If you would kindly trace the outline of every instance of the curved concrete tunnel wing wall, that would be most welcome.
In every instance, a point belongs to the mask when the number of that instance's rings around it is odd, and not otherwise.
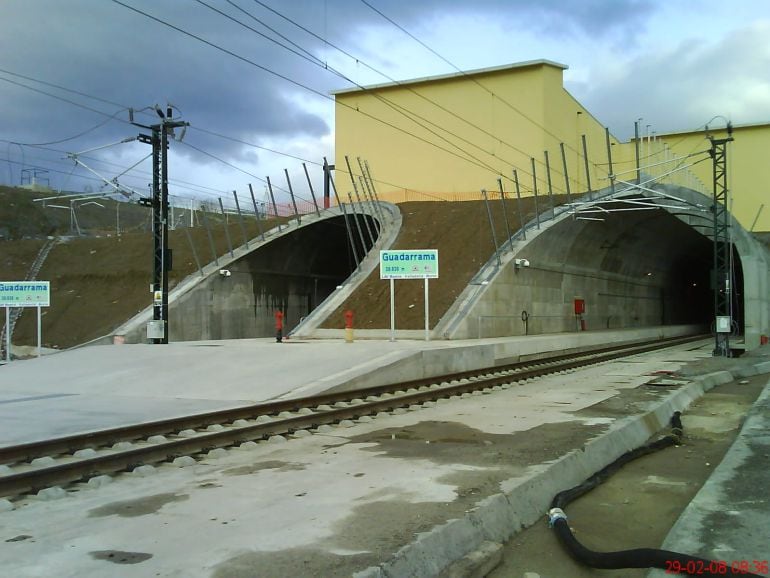
[[[228,254],[203,267],[202,274],[194,273],[169,292],[169,341],[231,339],[261,337],[275,335],[273,314],[278,308],[285,312],[285,328],[291,330],[295,325],[316,319],[319,324],[335,308],[328,305],[345,298],[378,262],[378,250],[388,248],[396,237],[401,225],[401,215],[397,207],[389,203],[374,205],[355,206],[358,215],[366,215],[372,225],[377,221],[381,229],[373,245],[367,239],[368,255],[356,268],[350,247],[345,216],[339,208],[326,209],[318,216],[314,214],[303,215],[300,223],[296,220],[267,232],[264,240],[257,238],[233,250],[232,257]],[[146,325],[153,318],[151,306],[114,331],[111,337],[119,336],[126,343],[146,342]],[[360,239],[358,231],[353,229],[354,239]],[[228,275],[221,275],[220,270],[228,270]]]
[[[690,189],[665,185],[657,188],[700,207],[674,215],[666,209],[607,213],[603,221],[579,220],[565,212],[554,220],[541,223],[541,229],[528,228],[526,240],[519,239],[512,242],[510,251],[501,256],[500,267],[493,258],[474,283],[468,287],[435,328],[434,333],[448,339],[456,339],[576,331],[579,325],[573,303],[577,297],[585,300],[586,312],[583,318],[589,329],[611,329],[676,324],[709,324],[713,313],[713,297],[710,280],[713,258],[710,230],[693,224],[704,218],[700,211],[707,210],[712,200]],[[768,251],[733,219],[732,224],[734,245],[739,258],[736,269],[743,278],[742,298],[746,348],[755,348],[768,328]],[[527,259],[529,267],[516,266],[516,259]],[[614,197],[606,195],[600,198],[605,202]]]

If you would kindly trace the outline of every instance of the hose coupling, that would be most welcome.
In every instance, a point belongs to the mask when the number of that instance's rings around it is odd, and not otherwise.
[[[560,508],[553,508],[549,510],[548,515],[549,523],[549,527],[553,527],[556,521],[560,519],[567,521],[567,517],[564,511]]]

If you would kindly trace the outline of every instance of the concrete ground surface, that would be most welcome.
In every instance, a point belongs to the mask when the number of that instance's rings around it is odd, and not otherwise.
[[[73,485],[56,500],[45,500],[49,493],[12,503],[14,509],[0,513],[0,565],[9,576],[169,576],[229,578],[239,576],[429,576],[450,572],[456,559],[489,543],[502,543],[543,516],[554,493],[578,483],[661,428],[674,410],[685,408],[712,386],[770,369],[765,353],[722,363],[710,359],[711,342],[702,342],[528,382],[490,393],[443,401],[423,408],[361,420],[350,427],[324,428],[312,435],[286,441],[279,439],[229,450],[216,450],[185,469],[169,465],[118,476],[110,483]],[[687,365],[706,365],[707,375],[695,376]],[[743,540],[740,530],[724,538],[724,544]],[[690,371],[686,378],[671,379],[664,372]],[[767,487],[767,467],[757,473]],[[38,428],[44,427],[45,415],[39,415]],[[166,380],[180,381],[170,372]]]
[[[142,344],[86,347],[23,361],[15,361],[0,368],[0,446],[45,438],[261,402],[275,398],[308,396],[332,389],[378,385],[465,370],[487,367],[541,352],[595,346],[604,343],[680,334],[686,327],[622,331],[611,331],[466,341],[360,340],[348,344],[341,340],[286,340],[279,345],[274,339],[255,339],[185,342],[157,345]]]
[[[174,343],[164,346],[144,344],[88,347],[24,361],[15,361],[0,369],[0,444],[7,445],[90,430],[254,403],[285,395],[307,395],[328,389],[362,373],[368,373],[389,364],[395,364],[419,350],[456,346],[445,341],[417,344],[413,340],[386,344],[362,341],[349,344],[339,341],[317,341],[312,343],[290,340],[277,344],[273,338]],[[40,415],[46,415],[45,423],[41,423]]]

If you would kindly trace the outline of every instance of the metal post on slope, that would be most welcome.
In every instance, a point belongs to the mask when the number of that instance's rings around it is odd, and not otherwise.
[[[538,230],[540,229],[540,223],[538,203],[538,192],[537,181],[536,164],[533,156],[531,159],[531,164],[533,180],[533,186],[534,200],[536,221],[536,225]]]
[[[279,218],[277,206],[273,192],[269,175],[266,179],[269,193],[274,210],[274,213],[278,224],[278,228],[279,234],[281,231],[281,224]]]
[[[324,181],[324,209],[330,208],[330,189],[332,185],[332,180],[331,171],[335,169],[335,165],[329,165],[325,156],[324,159],[323,165]],[[340,202],[335,188],[335,197],[338,203]]]
[[[364,197],[373,214],[373,228],[376,234],[376,238],[379,238],[380,230],[380,226],[379,215],[376,206],[372,197],[371,197],[367,186],[365,186],[365,179],[361,176],[359,176],[359,183],[361,186]]]
[[[584,160],[584,164],[586,177],[587,190],[586,192],[590,201],[592,194],[592,189],[591,185],[588,155],[586,136],[585,134],[581,135]]]
[[[371,243],[370,248],[374,246],[375,240],[374,235],[372,232],[369,220],[363,210],[363,203],[361,202],[361,198],[356,188],[355,192],[356,198],[360,208],[361,208],[361,217],[364,223],[367,234],[369,239]]]
[[[242,213],[240,207],[238,199],[237,193],[234,189],[233,194],[236,210],[238,214],[239,224],[244,242],[245,247],[249,250],[249,243],[244,221]]]
[[[636,183],[639,184],[641,183],[640,151],[639,138],[639,124],[638,120],[634,122],[634,132],[635,136],[634,140],[635,144],[635,151],[636,173]]]
[[[563,141],[560,145],[561,157],[562,157],[564,174],[565,180],[565,189],[567,197],[567,205],[571,204],[571,194],[567,162],[564,144]]]
[[[358,162],[362,177],[363,185],[366,189],[370,198],[371,204],[374,208],[375,213],[384,223],[384,215],[380,206],[374,190],[373,183],[370,183],[367,173],[368,169],[366,171],[364,165],[360,157],[356,157]],[[381,229],[379,221],[377,224],[378,234]]]
[[[611,192],[614,196],[615,190],[615,176],[613,168],[612,160],[611,147],[612,145],[610,137],[609,129],[607,126],[605,129],[606,141],[609,175]]]
[[[295,215],[297,219],[297,224],[301,224],[301,218],[299,214],[292,186],[290,180],[289,174],[287,169],[284,169],[285,174],[289,191]]]
[[[549,155],[547,149],[544,154],[546,169],[547,181],[549,201],[551,206],[552,218],[554,214],[554,208],[553,193],[551,173]]]
[[[347,155],[344,156],[345,160],[351,182],[355,196],[360,206],[363,207],[357,184],[356,183],[355,175],[354,175]],[[372,233],[369,221],[364,214],[362,209],[362,218],[367,231],[368,236],[371,242],[371,246],[375,245],[374,244],[374,236]]]
[[[201,263],[199,258],[193,241],[188,227],[183,227],[190,247],[194,258],[195,263],[201,277],[204,278],[205,276],[202,269]]]
[[[206,230],[209,245],[213,260],[217,266],[219,265],[217,252],[215,246],[211,230],[209,226],[207,215],[207,212],[204,207],[201,213],[202,219],[204,227]]]
[[[367,160],[364,160],[364,166],[367,178],[370,184],[372,192],[380,210],[380,214],[384,223],[385,215],[384,211],[379,205],[380,201],[375,185],[373,178],[372,179],[370,168]]]
[[[352,233],[348,220],[348,216],[347,211],[343,203],[338,203],[343,213],[346,231],[356,264],[355,267],[357,269],[359,265],[360,261],[357,250]]]
[[[482,189],[481,192],[486,206],[493,240],[495,248],[495,255],[497,262],[498,267],[502,266],[499,253],[499,247],[494,226],[494,224],[491,210],[486,189]]]
[[[307,180],[314,206],[317,217],[320,217],[320,213],[319,208],[314,192],[313,186],[305,163],[303,162],[302,164]]]
[[[362,230],[355,207],[351,193],[349,191],[348,195],[353,216],[354,221],[356,224],[356,228],[358,232],[359,237],[362,244],[362,261],[368,252],[368,249],[364,237]]]
[[[261,223],[261,219],[251,183],[248,184],[248,185],[253,206],[255,214],[255,217],[260,235],[263,242],[265,239],[264,231]]]
[[[510,244],[511,234],[510,230],[509,221],[506,208],[506,202],[504,190],[502,180],[502,178],[498,178],[498,183],[501,199],[502,210],[504,218],[505,225],[507,238],[506,242]]]
[[[342,209],[345,225],[350,243],[356,260],[356,269],[360,262],[356,248],[355,239],[352,233],[352,225],[350,224],[347,212],[338,194],[334,180],[331,175],[331,170],[334,169],[334,165],[329,165],[325,157],[324,158],[325,192],[325,200],[324,202],[328,209],[329,189],[333,191],[337,205]]]
[[[223,224],[225,235],[227,242],[230,256],[234,258],[234,254],[233,247],[230,236],[229,231],[229,225],[227,221],[227,215],[226,215],[221,197],[218,197],[219,204],[221,213],[223,218]]]
[[[522,208],[522,204],[520,186],[517,171],[516,169],[513,169],[513,176],[515,185],[515,189],[517,198],[517,211],[519,215],[520,225],[520,229],[522,232],[522,239],[526,241],[526,230],[524,222],[524,218]]]

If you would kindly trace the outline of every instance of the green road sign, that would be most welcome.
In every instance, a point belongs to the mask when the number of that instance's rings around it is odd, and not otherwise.
[[[50,281],[13,281],[11,282],[0,282],[0,307],[46,307],[50,305]]]
[[[439,277],[438,258],[438,250],[431,249],[423,250],[390,250],[380,251],[380,279],[427,279]]]

